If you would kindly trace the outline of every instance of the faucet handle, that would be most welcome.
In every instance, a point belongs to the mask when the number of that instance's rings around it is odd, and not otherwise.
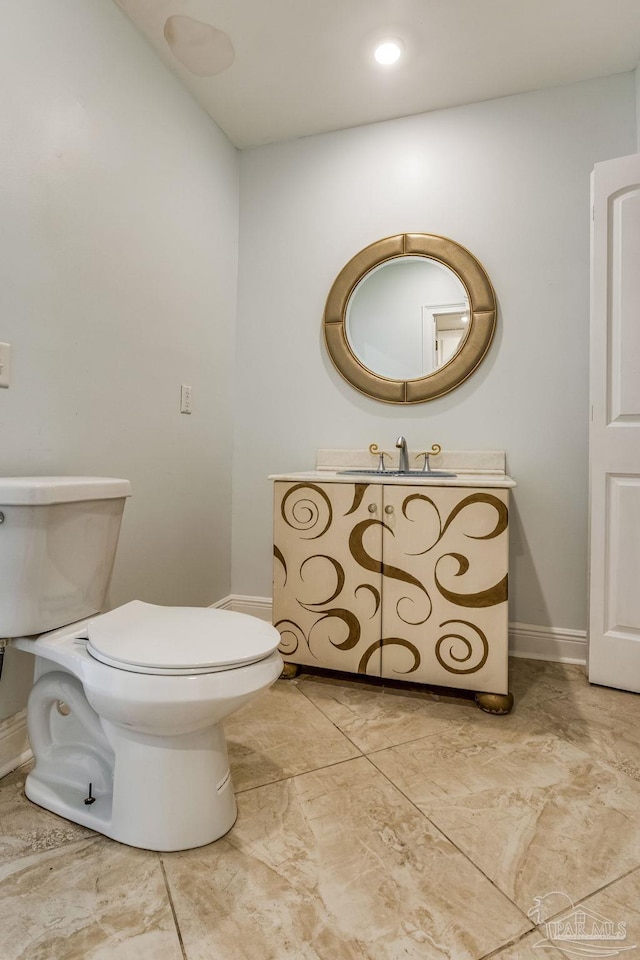
[[[391,454],[387,452],[379,450],[379,449],[376,443],[372,443],[369,447],[369,452],[373,455],[378,457],[378,464],[377,468],[379,472],[385,472],[384,456],[391,458]]]
[[[441,445],[434,443],[432,446],[430,451],[423,451],[416,454],[416,460],[421,456],[425,457],[423,472],[430,472],[431,469],[430,464],[430,457],[439,455],[442,449]]]

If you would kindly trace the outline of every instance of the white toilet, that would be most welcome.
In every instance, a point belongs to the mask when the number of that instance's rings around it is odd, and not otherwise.
[[[26,780],[26,795],[38,805],[123,843],[152,850],[180,850],[204,845],[224,835],[236,821],[236,806],[221,720],[269,687],[281,673],[280,636],[272,626],[254,617],[210,608],[165,607],[134,601],[101,615],[111,575],[125,499],[131,494],[128,481],[108,478],[32,477],[0,479],[0,637],[11,637],[13,646],[36,655],[36,679],[28,703],[29,734],[36,763]]]

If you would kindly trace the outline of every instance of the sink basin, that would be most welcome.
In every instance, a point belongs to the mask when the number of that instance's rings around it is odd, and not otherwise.
[[[451,478],[457,477],[455,473],[436,470],[425,471],[421,470],[402,471],[398,470],[386,470],[382,471],[375,469],[363,469],[349,469],[336,471],[338,475],[369,476],[374,476],[382,478],[389,477],[428,478],[438,478],[442,477]]]

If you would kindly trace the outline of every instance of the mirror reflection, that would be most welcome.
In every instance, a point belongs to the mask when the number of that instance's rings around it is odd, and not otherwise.
[[[411,380],[426,376],[444,365],[456,355],[464,342],[469,326],[469,302],[464,284],[452,270],[435,260],[422,256],[402,256],[384,262],[367,272],[354,288],[347,306],[345,328],[348,343],[356,358],[374,374],[394,380]]]
[[[459,386],[473,373],[489,349],[496,325],[496,300],[490,280],[481,264],[470,251],[451,239],[433,234],[407,233],[383,238],[358,251],[339,272],[328,294],[323,317],[323,332],[328,353],[336,368],[349,384],[365,395],[387,403],[420,403],[440,397]]]

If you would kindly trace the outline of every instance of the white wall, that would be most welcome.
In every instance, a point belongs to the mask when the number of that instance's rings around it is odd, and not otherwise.
[[[237,152],[167,71],[111,0],[25,0],[5,5],[0,50],[0,339],[13,345],[13,384],[0,392],[0,472],[4,475],[74,473],[130,477],[134,495],[127,505],[111,596],[114,605],[135,597],[166,604],[207,604],[229,593],[232,418],[231,393],[236,299],[238,186]],[[0,687],[0,719],[24,706],[32,658],[9,650]],[[180,383],[193,386],[193,415],[179,414]]]
[[[511,621],[581,630],[586,624],[587,461],[587,369],[589,301],[589,175],[594,162],[635,151],[635,79],[628,74],[246,151],[241,154],[240,278],[237,347],[232,589],[235,594],[271,596],[271,491],[267,474],[313,467],[317,447],[367,447],[373,440],[386,450],[402,432],[415,450],[438,442],[448,449],[506,449],[509,470],[518,481],[512,516]],[[357,394],[333,369],[320,338],[324,300],[339,269],[359,249],[380,238],[406,230],[449,235],[471,250],[483,263],[495,287],[499,303],[499,327],[489,354],[475,375],[449,396],[409,408],[382,404]]]
[[[365,366],[388,378],[404,380],[420,378],[434,369],[437,357],[433,356],[435,313],[440,307],[456,305],[461,308],[468,303],[465,288],[453,272],[435,261],[417,257],[395,259],[386,263],[369,273],[359,284],[349,301],[346,329],[347,338],[352,349]]]
[[[634,75],[635,75],[636,95],[636,127],[637,131],[636,146],[636,150],[640,153],[640,65],[635,68]]]

